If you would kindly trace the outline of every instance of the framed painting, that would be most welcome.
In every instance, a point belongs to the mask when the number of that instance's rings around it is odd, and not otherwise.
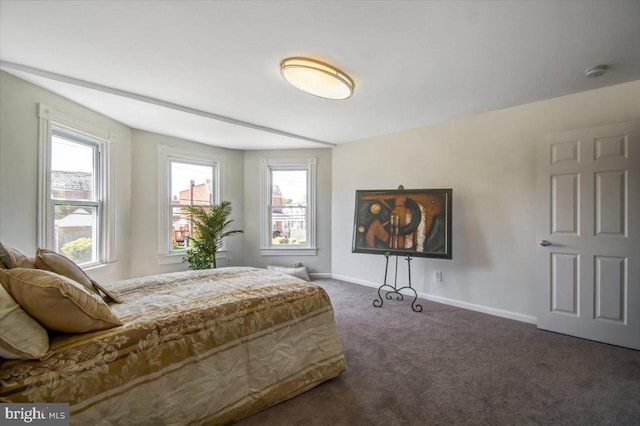
[[[355,214],[352,252],[357,253],[383,254],[452,259],[452,189],[399,189],[397,190],[356,190]]]

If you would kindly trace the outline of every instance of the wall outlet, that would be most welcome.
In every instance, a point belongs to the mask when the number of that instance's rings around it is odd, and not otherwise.
[[[442,282],[442,273],[441,271],[437,271],[434,273],[435,279],[438,282]]]

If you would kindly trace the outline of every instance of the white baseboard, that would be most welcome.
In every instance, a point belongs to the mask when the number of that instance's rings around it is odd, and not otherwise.
[[[309,273],[309,276],[312,278],[332,278],[332,274],[330,273]]]
[[[533,316],[525,315],[513,312],[485,306],[470,303],[444,297],[418,292],[418,297],[428,300],[461,308],[475,311],[531,324],[537,324],[537,318]],[[335,274],[331,274],[331,278],[365,286],[376,288],[380,287],[380,283],[373,282],[352,277]]]
[[[335,274],[331,274],[331,278],[339,280],[362,285],[370,287],[374,287],[376,288],[380,286],[380,283],[377,283],[352,277]]]

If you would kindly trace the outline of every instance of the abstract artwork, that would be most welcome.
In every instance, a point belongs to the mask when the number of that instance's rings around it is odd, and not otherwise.
[[[355,216],[352,252],[357,253],[404,255],[452,259],[452,189],[432,189],[406,190],[401,187],[397,190],[356,190]]]

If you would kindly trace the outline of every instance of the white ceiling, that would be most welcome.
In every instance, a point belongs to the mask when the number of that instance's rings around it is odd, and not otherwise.
[[[479,1],[475,2],[327,1],[121,1],[0,1],[0,64],[3,69],[115,119],[131,127],[229,148],[261,149],[328,146],[422,126],[454,118],[640,79],[640,1]],[[308,95],[289,85],[279,74],[279,61],[290,56],[309,56],[335,65],[354,78],[355,96],[346,101],[331,101]],[[601,64],[610,65],[608,73],[597,79],[584,78],[584,69]]]

